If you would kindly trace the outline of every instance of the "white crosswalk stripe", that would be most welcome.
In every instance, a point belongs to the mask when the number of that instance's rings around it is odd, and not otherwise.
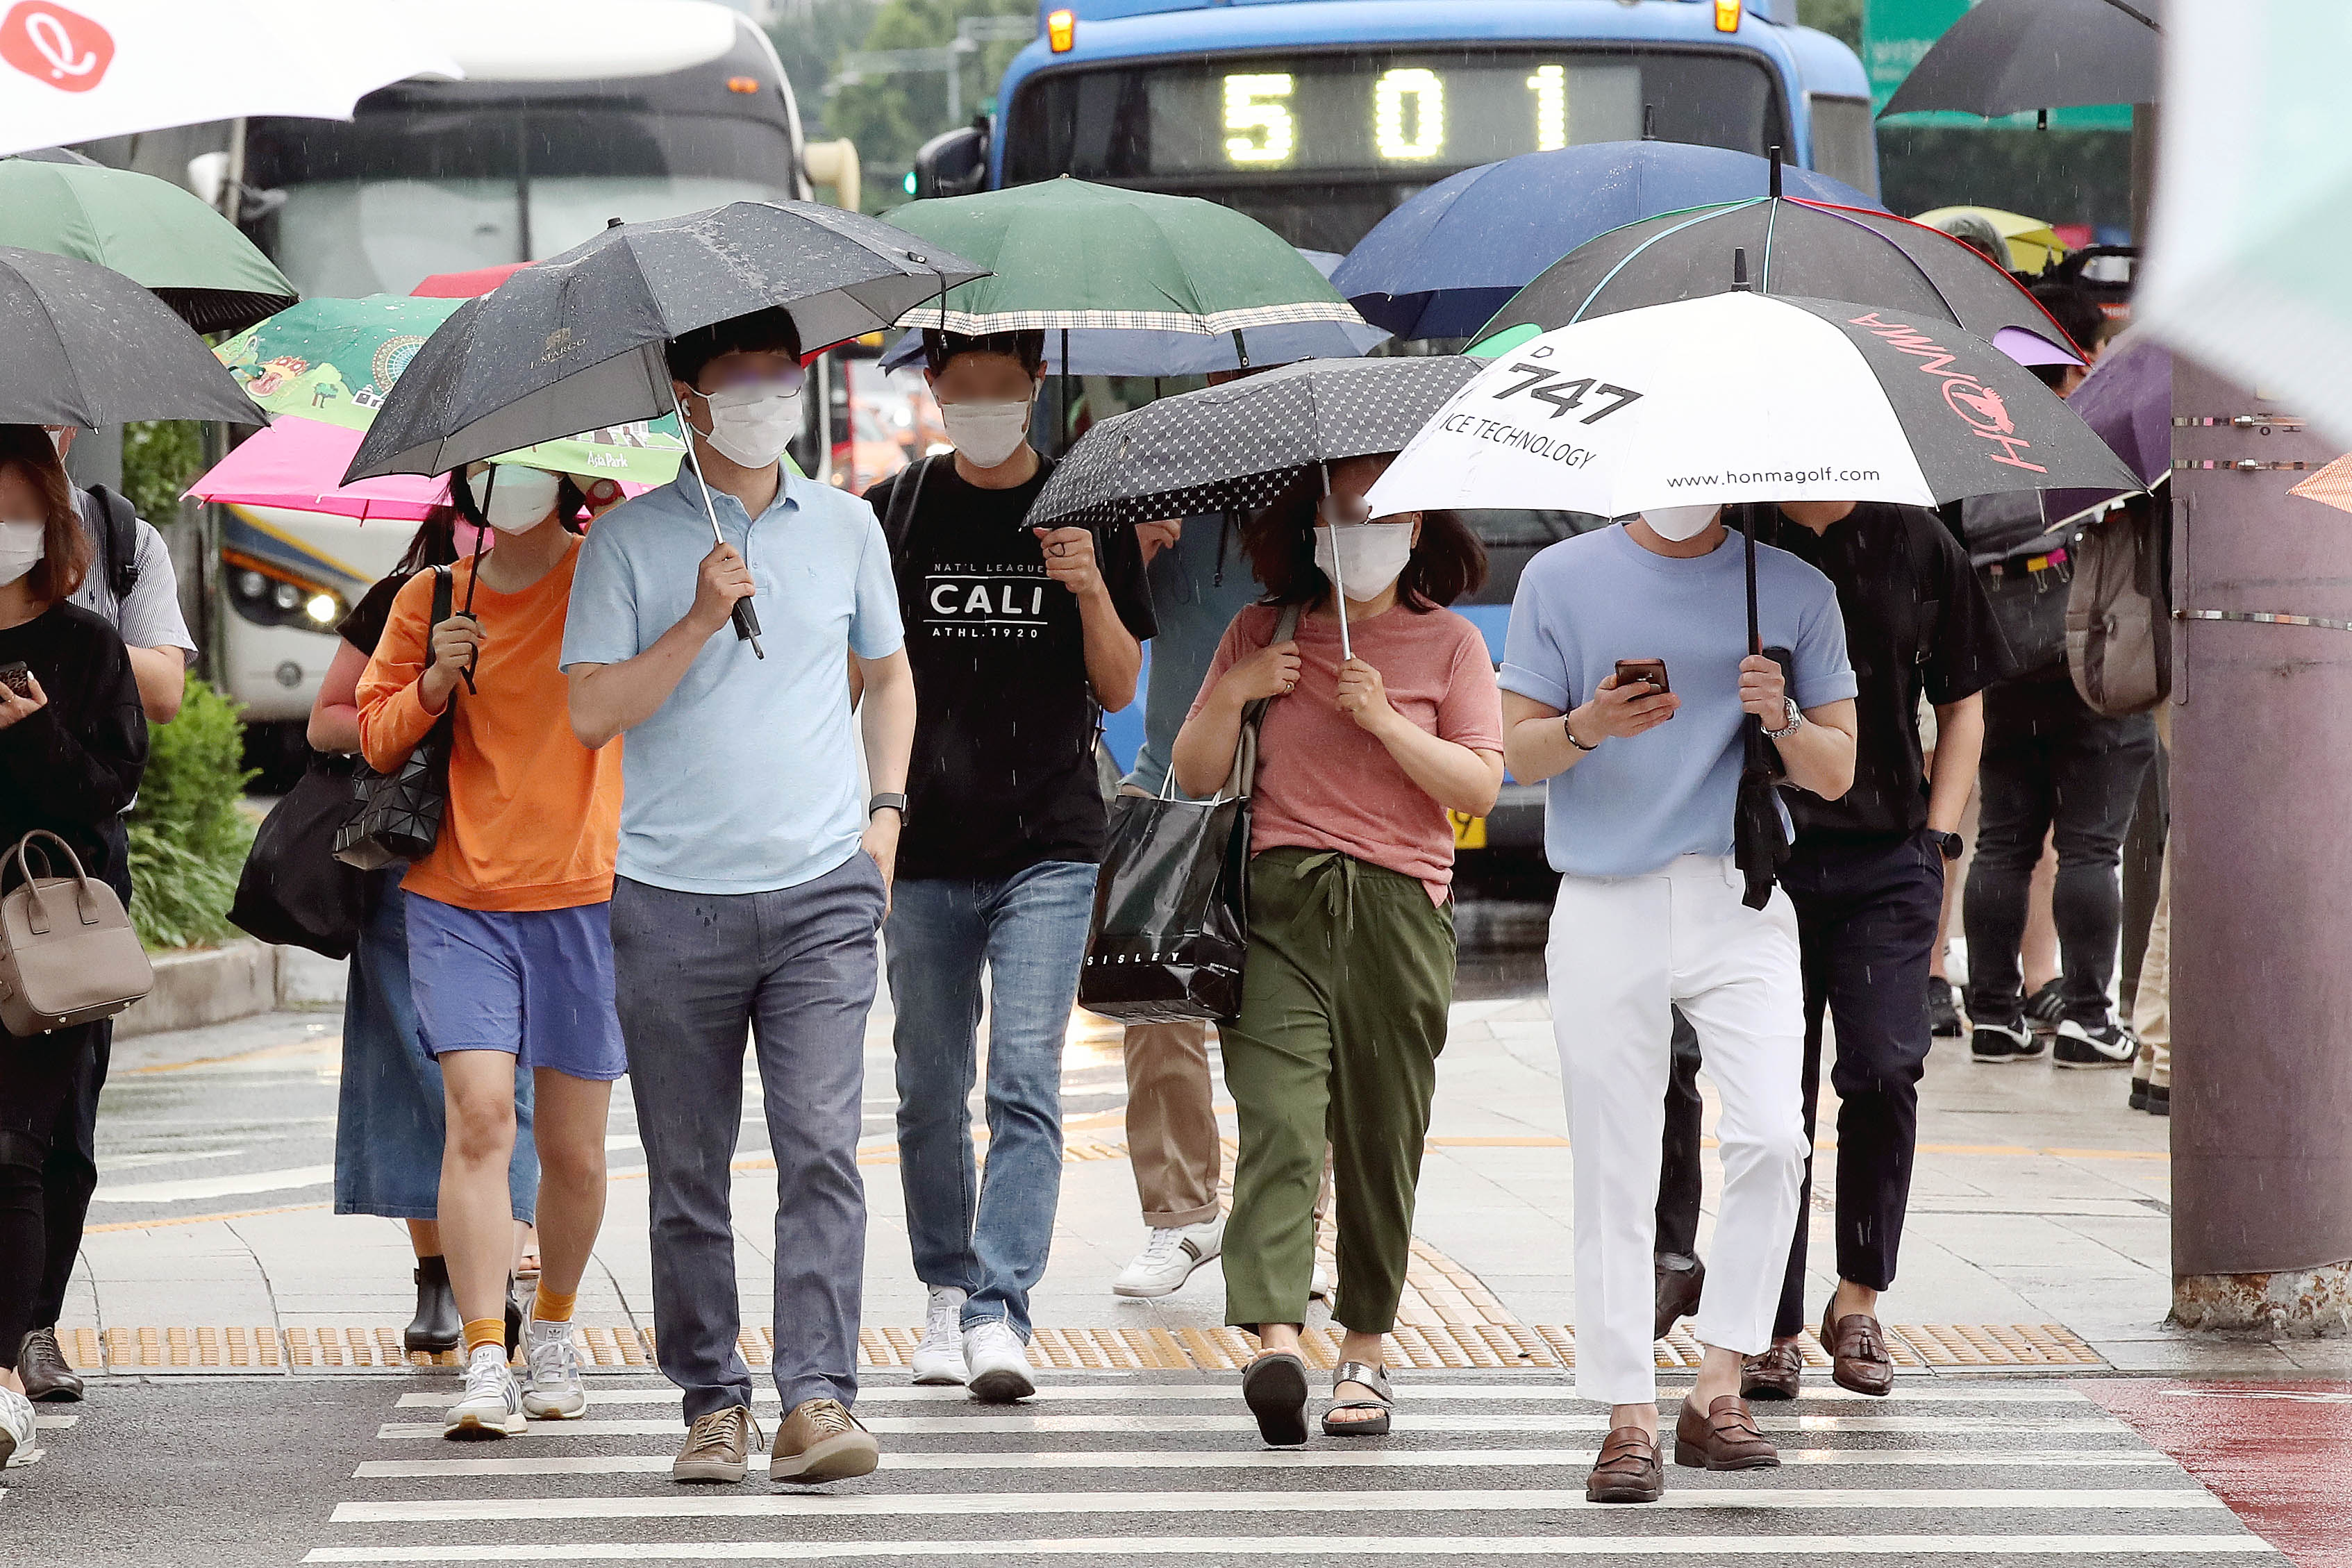
[[[2279,1556],[2173,1461],[2063,1384],[1939,1384],[1870,1402],[1831,1393],[1761,1412],[1763,1428],[1784,1445],[1782,1469],[1717,1474],[1673,1468],[1662,1505],[1612,1508],[1587,1503],[1582,1482],[1606,1417],[1557,1382],[1454,1373],[1399,1383],[1398,1435],[1381,1441],[1316,1439],[1303,1451],[1261,1449],[1233,1379],[1061,1376],[1027,1407],[978,1406],[957,1391],[877,1385],[860,1405],[885,1445],[882,1470],[860,1480],[806,1489],[771,1487],[758,1453],[741,1487],[677,1488],[667,1474],[682,1429],[675,1391],[637,1379],[592,1380],[589,1420],[533,1424],[525,1439],[487,1446],[441,1443],[437,1421],[388,1419],[377,1428],[378,1454],[359,1463],[308,1561],[315,1563],[1075,1560],[1114,1568],[1128,1561],[1228,1568],[1252,1562],[1553,1557],[1596,1563],[1679,1557],[1796,1565],[1811,1559],[1926,1559],[1965,1566],[2115,1556],[2141,1568]],[[436,1386],[393,1396],[398,1412],[421,1411],[448,1397]]]

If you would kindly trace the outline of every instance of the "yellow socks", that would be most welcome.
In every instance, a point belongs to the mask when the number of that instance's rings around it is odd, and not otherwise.
[[[550,1290],[542,1283],[537,1289],[531,1311],[532,1321],[544,1323],[569,1322],[573,1314],[577,1292],[559,1293]]]
[[[468,1359],[482,1345],[495,1345],[503,1349],[505,1342],[505,1325],[502,1316],[467,1320],[464,1328],[466,1352]]]

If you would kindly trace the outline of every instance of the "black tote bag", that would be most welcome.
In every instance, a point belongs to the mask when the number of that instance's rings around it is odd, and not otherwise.
[[[337,836],[352,813],[352,762],[343,757],[313,752],[304,775],[268,815],[258,830],[242,872],[228,918],[236,927],[268,942],[302,947],[337,960],[346,959],[354,948],[363,914],[365,874],[334,857]]]
[[[352,784],[352,810],[334,838],[334,858],[362,872],[423,858],[435,844],[446,806],[455,697],[449,706],[395,772],[383,774],[362,763],[356,769]],[[432,632],[451,613],[452,578],[446,567],[436,567],[425,646],[429,662]]]
[[[1240,1011],[1248,934],[1247,882],[1251,832],[1250,794],[1254,786],[1258,735],[1267,700],[1261,699],[1245,710],[1233,771],[1216,797],[1203,802],[1175,797],[1171,782],[1159,797],[1119,795],[1114,802],[1077,997],[1082,1007],[1125,1023],[1229,1020]],[[1300,610],[1286,606],[1270,642],[1280,643],[1295,635]]]

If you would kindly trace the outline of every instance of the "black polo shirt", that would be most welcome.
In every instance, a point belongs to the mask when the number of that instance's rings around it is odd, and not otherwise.
[[[1764,537],[1821,570],[1834,585],[1845,626],[1849,658],[1857,679],[1857,753],[1853,785],[1843,798],[1829,802],[1801,789],[1783,792],[1801,845],[1812,838],[1850,840],[1908,836],[1926,825],[1928,795],[1916,713],[1921,696],[1937,707],[1958,701],[2000,679],[2008,668],[2008,652],[1969,557],[1934,511],[1923,508],[1865,502],[1820,534],[1774,512]]]

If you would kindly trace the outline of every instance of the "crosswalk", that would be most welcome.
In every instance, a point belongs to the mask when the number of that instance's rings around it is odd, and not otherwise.
[[[1585,1502],[1582,1483],[1606,1414],[1575,1401],[1566,1379],[1447,1373],[1401,1379],[1397,1436],[1268,1452],[1258,1445],[1232,1376],[1049,1374],[1036,1399],[1016,1407],[976,1405],[957,1390],[871,1385],[859,1412],[885,1442],[884,1468],[872,1478],[811,1489],[772,1489],[760,1456],[741,1487],[677,1488],[667,1477],[680,1428],[676,1391],[636,1376],[595,1379],[588,1420],[535,1424],[521,1439],[459,1447],[440,1438],[441,1386],[407,1389],[388,1400],[371,1456],[356,1466],[307,1561],[312,1563],[1058,1561],[1161,1567],[1532,1557],[1599,1563],[1670,1556],[1759,1563],[1916,1557],[1965,1565],[2109,1557],[2145,1566],[2283,1560],[2172,1460],[2063,1384],[1939,1384],[1871,1401],[1829,1390],[1759,1413],[1784,1458],[1782,1469],[1719,1475],[1674,1468],[1661,1506],[1615,1509]],[[773,1391],[765,1391],[756,1414],[773,1430]]]

